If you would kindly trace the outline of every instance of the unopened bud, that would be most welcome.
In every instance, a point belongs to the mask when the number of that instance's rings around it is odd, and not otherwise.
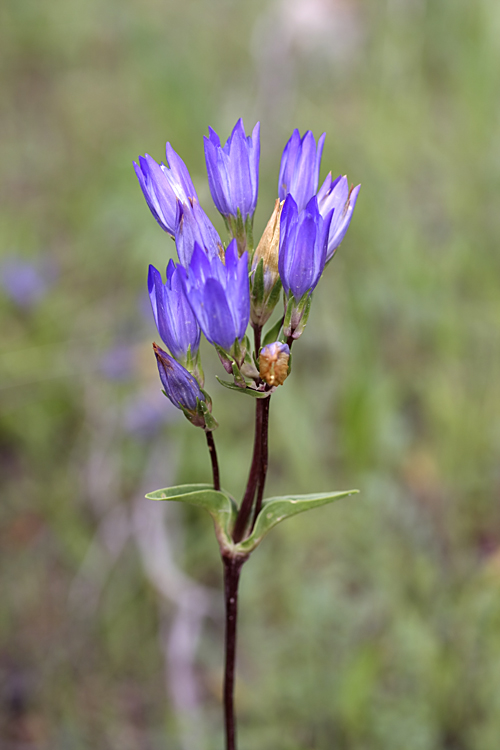
[[[280,217],[283,204],[277,199],[271,216],[252,258],[251,291],[251,319],[253,324],[257,326],[263,326],[270,316],[278,300],[281,289],[281,283],[278,270],[280,227]]]
[[[268,385],[277,386],[283,384],[288,375],[288,368],[290,353],[289,346],[280,342],[275,342],[264,346],[260,353],[259,362],[260,376]]]

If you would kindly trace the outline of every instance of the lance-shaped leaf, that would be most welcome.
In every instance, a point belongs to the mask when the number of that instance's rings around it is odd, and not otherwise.
[[[238,549],[249,554],[260,542],[265,535],[276,525],[283,520],[292,516],[310,509],[323,506],[350,495],[357,494],[359,490],[350,490],[348,491],[332,492],[292,496],[274,497],[264,501],[251,535],[237,545]]]
[[[237,392],[245,394],[255,398],[267,398],[271,395],[271,391],[262,391],[249,387],[243,388],[238,386],[233,383],[221,380],[216,374],[216,378],[220,384],[227,388]]]
[[[154,491],[146,495],[146,499],[176,501],[188,503],[203,508],[211,515],[214,522],[216,536],[222,553],[234,555],[235,546],[231,537],[231,533],[237,513],[236,505],[227,492],[214,490],[211,484],[192,484],[171,487]]]

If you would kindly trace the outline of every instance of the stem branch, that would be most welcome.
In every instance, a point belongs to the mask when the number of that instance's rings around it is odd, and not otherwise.
[[[214,490],[220,491],[220,481],[218,461],[214,438],[212,431],[205,431],[212,468]]]
[[[258,482],[257,496],[251,528],[253,529],[258,515],[261,509],[268,466],[268,443],[269,413],[271,395],[263,401],[263,409],[261,431],[261,447],[260,468]]]
[[[256,399],[255,432],[253,454],[247,485],[240,509],[237,516],[233,533],[233,540],[237,543],[242,540],[251,513],[257,484],[260,474],[262,424],[264,407],[263,403],[269,399],[265,399]]]

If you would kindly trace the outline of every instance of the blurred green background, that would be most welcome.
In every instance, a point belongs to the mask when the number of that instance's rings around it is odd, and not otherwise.
[[[187,162],[205,208],[222,232],[206,183],[202,138],[211,124],[224,140],[240,115],[248,129],[262,121],[261,193],[254,226],[258,237],[274,205],[281,150],[294,127],[327,133],[322,172],[344,173],[362,189],[349,233],[316,292],[310,321],[294,355],[294,373],[272,400],[269,494],[360,488],[361,495],[289,521],[272,532],[245,567],[242,582],[237,701],[241,750],[498,750],[500,734],[500,345],[500,209],[500,7],[496,0],[304,0],[243,2],[187,0],[4,0],[0,10],[1,79],[0,440],[2,499],[0,506],[0,745],[7,750],[219,750],[221,746],[222,629],[221,568],[210,520],[194,510],[143,501],[145,491],[185,481],[208,481],[210,472],[203,438],[163,399],[150,346],[155,336],[145,290],[147,265],[165,266],[175,247],[150,216],[132,169],[132,161],[147,151],[161,161],[167,138]],[[248,471],[253,405],[217,385],[218,361],[206,346],[204,364],[220,428],[217,433],[224,487],[240,493]]]

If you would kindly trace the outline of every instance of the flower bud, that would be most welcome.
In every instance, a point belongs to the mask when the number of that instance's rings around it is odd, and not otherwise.
[[[289,346],[280,342],[275,342],[264,346],[260,353],[259,362],[260,376],[269,386],[277,386],[283,384],[288,375],[288,369],[290,353]]]
[[[280,236],[280,220],[283,204],[277,199],[271,216],[253,256],[252,262],[251,287],[251,320],[253,325],[262,327],[268,320],[278,300],[281,289],[281,284],[278,267]]]
[[[195,378],[180,364],[172,357],[158,346],[153,343],[153,349],[156,357],[159,374],[164,389],[164,393],[177,408],[182,410],[187,418],[196,426],[205,427],[204,413],[200,409],[201,402],[205,402],[206,398]]]

